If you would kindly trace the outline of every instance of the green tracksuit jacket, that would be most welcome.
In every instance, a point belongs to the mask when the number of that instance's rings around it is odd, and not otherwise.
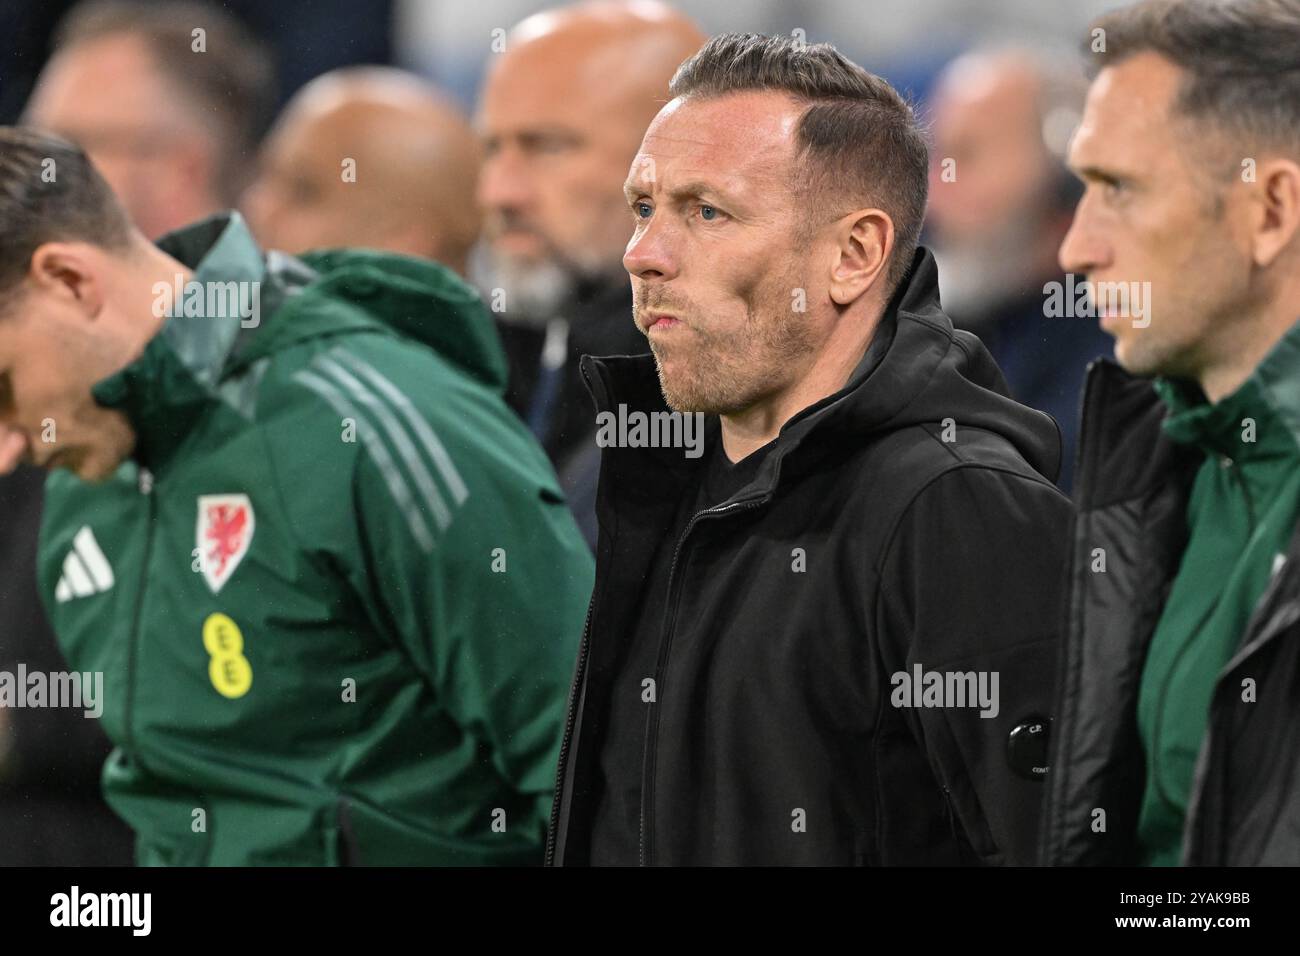
[[[1300,325],[1298,321],[1239,388],[1215,404],[1208,404],[1199,388],[1184,381],[1158,380],[1155,388],[1170,410],[1162,428],[1174,442],[1198,449],[1205,456],[1193,482],[1187,507],[1187,543],[1148,649],[1138,691],[1138,727],[1146,758],[1146,778],[1138,825],[1143,864],[1176,865],[1183,855],[1185,825],[1215,693],[1226,665],[1237,653],[1260,599],[1285,557],[1300,511]],[[1251,700],[1247,688],[1238,688],[1243,703]]]
[[[594,569],[543,453],[502,401],[505,362],[488,314],[475,292],[438,264],[373,252],[333,251],[295,258],[261,254],[236,214],[176,232],[159,245],[196,273],[139,359],[93,389],[99,403],[125,412],[137,432],[137,451],[110,481],[93,485],[59,471],[49,477],[40,546],[39,586],[71,668],[104,674],[103,725],[116,747],[103,770],[108,803],[137,831],[139,862],[170,864],[540,864],[567,695]]]

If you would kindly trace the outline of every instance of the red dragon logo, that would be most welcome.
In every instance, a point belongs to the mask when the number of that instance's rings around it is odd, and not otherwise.
[[[199,496],[199,516],[197,533],[201,570],[214,593],[219,591],[235,570],[248,550],[254,530],[254,516],[251,503],[246,495],[239,494]]]
[[[207,552],[206,559],[215,576],[223,577],[230,559],[239,552],[248,518],[248,511],[241,507],[234,507],[223,505],[209,506],[206,536],[211,544]]]

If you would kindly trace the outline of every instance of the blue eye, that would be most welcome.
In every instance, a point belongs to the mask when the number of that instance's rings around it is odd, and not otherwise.
[[[700,206],[701,218],[707,221],[713,221],[716,216],[717,210],[713,207],[706,204]]]
[[[649,216],[649,204],[644,202],[637,202],[633,204],[634,214],[637,218],[645,218]],[[643,210],[646,210],[643,215]]]

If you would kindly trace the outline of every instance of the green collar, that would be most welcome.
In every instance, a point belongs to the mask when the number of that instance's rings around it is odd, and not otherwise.
[[[194,271],[192,281],[197,289],[235,290],[237,297],[226,297],[230,308],[220,309],[221,299],[214,302],[221,314],[209,315],[206,310],[176,308],[161,332],[172,348],[200,382],[210,388],[215,386],[241,328],[252,328],[261,321],[266,305],[261,298],[265,290],[266,268],[261,252],[238,212],[232,212],[214,217],[168,235],[159,241],[158,247]],[[239,311],[256,304],[256,313],[244,318]]]
[[[1227,456],[1236,461],[1251,460],[1280,455],[1294,456],[1300,453],[1300,321],[1297,321],[1273,347],[1246,381],[1235,391],[1214,404],[1209,403],[1199,386],[1187,380],[1158,379],[1152,384],[1170,412],[1161,426],[1170,439],[1181,444],[1200,446],[1209,453]]]
[[[231,212],[213,217],[165,236],[156,245],[194,272],[189,282],[180,287],[182,298],[175,298],[176,280],[169,276],[171,309],[160,332],[151,339],[138,359],[94,385],[91,392],[99,404],[122,411],[130,420],[137,436],[136,459],[156,470],[184,438],[194,420],[217,395],[216,391],[223,369],[242,330],[250,332],[283,301],[283,290],[268,277],[262,254],[238,213]],[[207,290],[218,288],[226,297],[217,314],[206,315]],[[241,315],[239,306],[255,305],[258,311]],[[169,295],[156,285],[155,295]]]

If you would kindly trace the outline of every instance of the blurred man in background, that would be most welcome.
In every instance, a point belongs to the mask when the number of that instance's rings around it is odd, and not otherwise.
[[[56,132],[85,149],[141,231],[150,239],[233,205],[253,164],[256,146],[275,106],[273,64],[261,43],[238,22],[216,6],[192,3],[148,3],[137,0],[95,0],[73,9],[56,33],[53,56],[40,76],[23,118],[25,123]]]
[[[511,400],[552,457],[584,535],[595,543],[594,503],[599,450],[595,447],[595,413],[577,365],[579,355],[645,353],[645,341],[632,321],[630,285],[621,260],[632,226],[621,187],[648,123],[667,99],[667,84],[677,66],[703,44],[705,38],[689,20],[659,2],[586,4],[538,14],[521,22],[507,37],[505,51],[491,64],[481,99],[479,122],[486,149],[478,196],[485,214],[485,260],[478,282],[492,295],[511,367]]]
[[[1115,338],[1116,364],[1101,362],[1089,372],[1079,472],[1070,623],[1050,775],[1044,862],[1055,865],[1300,865],[1300,322],[1300,0],[1152,0],[1096,21],[1086,53],[1099,68],[1071,154],[1071,166],[1087,186],[1060,254],[1062,267],[1128,292],[1107,298],[1100,325]]]
[[[478,237],[479,214],[473,201],[479,164],[479,144],[470,126],[455,106],[417,76],[392,68],[358,67],[331,72],[307,84],[288,104],[264,144],[258,176],[241,203],[262,246],[295,254],[318,248],[360,246],[434,259],[464,274],[470,249]]]
[[[930,186],[929,228],[940,269],[942,302],[956,324],[979,334],[1000,366],[1016,400],[1051,413],[1061,427],[1064,452],[1060,486],[1069,489],[1077,440],[1078,405],[1087,362],[1110,351],[1110,341],[1091,319],[1046,315],[1044,284],[1062,279],[1055,256],[1067,229],[1079,187],[1063,163],[1068,138],[1079,118],[1084,90],[1082,78],[1024,51],[978,51],[958,58],[941,74],[932,105],[935,147]]]

